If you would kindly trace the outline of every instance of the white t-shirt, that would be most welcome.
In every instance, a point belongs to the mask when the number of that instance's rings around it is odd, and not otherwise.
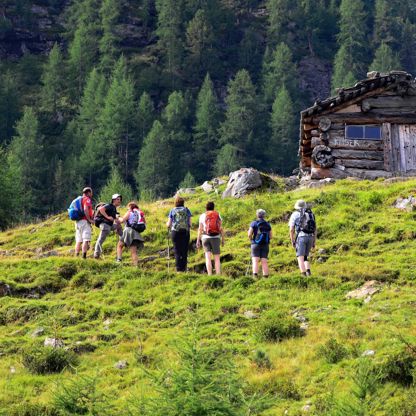
[[[199,220],[199,225],[201,225],[202,223],[203,229],[203,233],[202,238],[221,238],[221,236],[220,234],[215,236],[208,236],[206,233],[206,226],[205,221],[206,217],[206,213],[204,213],[200,215]],[[220,215],[219,218],[222,223],[222,219]]]

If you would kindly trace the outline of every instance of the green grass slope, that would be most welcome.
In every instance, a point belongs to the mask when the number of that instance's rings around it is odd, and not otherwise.
[[[203,252],[190,252],[190,273],[175,274],[172,259],[168,272],[166,221],[172,200],[141,205],[147,216],[146,245],[138,268],[131,268],[127,251],[122,265],[114,264],[116,237],[108,237],[104,247],[105,257],[101,261],[73,259],[73,223],[63,214],[44,221],[4,232],[0,236],[0,281],[9,285],[11,294],[0,297],[0,415],[191,415],[416,415],[416,399],[414,383],[416,375],[416,302],[415,289],[416,267],[416,213],[396,210],[392,205],[396,198],[414,194],[416,180],[394,183],[344,180],[324,188],[291,191],[259,192],[238,200],[225,199],[199,191],[187,198],[187,205],[195,216],[191,239],[195,240],[197,219],[208,199],[215,201],[224,221],[226,244],[223,250],[223,275],[210,277],[200,273],[204,265]],[[293,249],[288,242],[287,221],[295,201],[301,197],[313,203],[319,229],[317,248],[312,260],[312,278],[300,278]],[[254,280],[250,276],[247,228],[259,206],[267,211],[274,230],[270,256],[271,278]],[[382,289],[368,301],[346,299],[345,294],[369,280],[379,280]],[[63,340],[64,348],[46,349],[42,346],[46,336]],[[118,361],[127,361],[126,369],[115,368]],[[39,336],[32,335],[39,327],[45,331]],[[227,406],[212,406],[224,402]]]

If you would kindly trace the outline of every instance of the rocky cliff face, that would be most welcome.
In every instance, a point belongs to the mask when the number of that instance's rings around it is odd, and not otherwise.
[[[8,1],[0,3],[0,59],[17,59],[26,53],[45,54],[49,51],[55,42],[60,42],[63,29],[63,13],[71,0],[56,0],[54,1],[40,1],[35,3],[22,1]]]

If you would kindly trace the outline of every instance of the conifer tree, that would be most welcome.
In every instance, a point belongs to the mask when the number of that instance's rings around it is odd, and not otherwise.
[[[96,61],[98,56],[99,41],[98,37],[99,23],[99,15],[97,7],[96,0],[83,0],[81,13],[77,20],[73,39],[68,50],[68,69],[71,85],[71,91],[73,100],[78,104],[81,97],[86,80]]]
[[[182,14],[183,8],[183,0],[156,0],[156,7],[158,15],[158,18],[156,34],[158,35],[158,44],[160,49],[163,53],[166,69],[171,78],[171,86],[174,87],[175,83],[175,78],[181,67],[184,53],[184,43],[182,26],[183,22],[183,18]]]
[[[286,44],[282,43],[276,47],[269,64],[265,60],[263,86],[265,103],[269,106],[271,106],[276,96],[277,91],[284,85],[285,85],[289,92],[294,96],[297,91],[296,78],[297,71],[293,59],[291,51]]]
[[[28,215],[35,215],[44,214],[48,209],[48,205],[45,199],[49,197],[45,190],[47,186],[44,179],[47,166],[43,153],[43,148],[39,131],[39,123],[36,115],[33,109],[29,107],[25,107],[22,117],[16,125],[16,134],[11,143],[9,150],[9,163],[16,188],[16,197],[19,201],[19,212]]]
[[[241,153],[243,152],[234,145],[226,143],[228,144],[223,145],[219,151],[216,160],[215,159],[214,172],[218,175],[227,175],[231,172],[237,170],[242,167],[245,163],[246,156]]]
[[[173,187],[171,180],[172,160],[172,148],[169,142],[169,137],[167,133],[160,122],[156,119],[149,133],[145,139],[139,157],[138,168],[136,172],[136,182],[142,199],[150,196],[156,198],[167,196],[172,191]]]
[[[21,207],[19,205],[21,195],[18,194],[19,188],[16,184],[16,176],[12,174],[16,169],[10,169],[9,162],[6,151],[2,148],[0,148],[0,175],[2,179],[0,190],[0,229],[3,230],[8,226],[18,219],[18,215],[21,211]]]
[[[131,144],[134,139],[136,134],[135,125],[135,113],[134,86],[127,74],[125,58],[121,57],[118,61],[114,69],[111,82],[99,120],[98,132],[100,140],[104,141],[109,152],[107,156],[108,164],[113,164],[119,168],[124,179],[127,180],[133,169],[133,160],[137,160],[137,154],[131,154]]]
[[[400,46],[399,54],[400,60],[403,66],[403,69],[415,75],[416,71],[416,23],[412,23],[407,17],[403,25],[402,32],[402,42]]]
[[[180,181],[183,177],[186,171],[190,169],[192,149],[189,138],[189,134],[187,130],[188,105],[182,93],[174,90],[170,95],[168,99],[168,103],[162,115],[163,125],[168,137],[168,144],[171,148],[170,153],[172,154],[171,167],[171,171],[169,174],[169,179],[172,185],[172,190],[177,187]]]
[[[335,58],[334,65],[334,72],[332,82],[332,89],[345,86],[345,77],[350,70],[356,79],[360,79],[364,77],[367,66],[366,29],[366,16],[362,0],[342,0],[340,8],[340,32],[338,36],[338,42],[340,46]]]
[[[376,50],[374,59],[369,69],[372,71],[387,72],[393,70],[400,70],[401,68],[400,60],[398,58],[397,54],[395,54],[388,44],[382,43],[378,49]]]
[[[118,58],[118,47],[119,37],[116,33],[116,26],[118,22],[120,13],[120,2],[116,0],[103,0],[102,5],[100,10],[101,22],[102,36],[99,42],[99,49],[101,56],[101,68],[106,75],[109,75]]]
[[[20,112],[19,103],[19,96],[18,85],[15,76],[13,76],[11,72],[7,71],[0,79],[0,142],[9,142],[13,135],[15,130],[14,129],[16,121],[19,117]]]
[[[271,116],[271,133],[268,150],[268,154],[271,160],[271,169],[281,174],[290,174],[295,167],[296,163],[296,152],[297,140],[295,126],[295,116],[293,103],[289,93],[284,85],[279,91],[273,104]]]
[[[116,193],[122,195],[123,206],[124,205],[133,200],[133,193],[132,189],[130,185],[124,181],[118,170],[118,168],[114,166],[111,171],[109,178],[105,186],[101,190],[99,196],[99,200],[105,202],[111,202],[111,196]]]
[[[208,179],[211,174],[218,146],[218,132],[220,117],[217,99],[210,76],[207,74],[201,89],[198,95],[196,106],[196,119],[194,127],[194,161],[195,167],[194,171],[196,177],[199,182]]]
[[[152,100],[150,96],[146,91],[141,96],[139,100],[138,107],[138,124],[137,128],[138,132],[138,147],[140,148],[145,138],[149,132],[155,119],[155,113],[154,106]]]
[[[63,96],[64,98],[65,83],[64,79],[65,79],[63,60],[60,49],[57,43],[55,44],[50,52],[48,60],[44,68],[42,76],[41,105],[42,109],[47,112],[56,114],[59,107],[62,106]]]
[[[376,0],[375,3],[374,31],[373,38],[373,45],[376,50],[384,43],[391,47],[389,48],[396,49],[400,44],[400,28],[401,22],[398,21],[396,9],[397,5],[393,0]]]
[[[220,144],[223,146],[227,144],[234,146],[236,150],[234,154],[241,154],[241,163],[250,163],[256,155],[255,131],[256,127],[257,107],[257,101],[255,88],[251,81],[249,73],[245,70],[239,70],[234,79],[230,81],[228,88],[228,94],[226,100],[227,108],[225,116],[225,121],[221,124],[220,131]]]
[[[297,12],[297,3],[290,0],[267,0],[266,6],[268,11],[268,44],[273,47],[278,44],[284,42],[282,43],[290,44],[290,24],[294,19]]]
[[[193,68],[192,72],[193,76],[197,75],[198,79],[201,74],[205,74],[209,69],[209,64],[215,59],[213,46],[214,40],[214,36],[213,29],[209,21],[206,13],[203,9],[199,9],[193,18],[188,24],[186,34],[186,42],[189,53],[188,64]]]

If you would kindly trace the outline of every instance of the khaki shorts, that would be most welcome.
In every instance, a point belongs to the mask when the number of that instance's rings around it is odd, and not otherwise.
[[[215,255],[220,255],[221,238],[215,237],[203,237],[202,240],[202,245],[205,253],[206,252],[210,252]]]
[[[76,231],[75,235],[76,243],[80,243],[88,241],[88,242],[91,241],[92,229],[91,224],[86,220],[75,221],[75,231]]]

